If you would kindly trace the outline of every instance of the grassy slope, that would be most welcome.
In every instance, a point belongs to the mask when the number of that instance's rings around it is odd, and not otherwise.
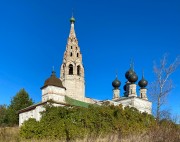
[[[108,135],[105,137],[104,138],[100,136],[97,138],[88,137],[88,136],[82,140],[76,140],[76,142],[110,142],[108,141],[117,142],[150,142],[154,141],[163,142],[170,142],[174,141],[175,142],[179,142],[180,140],[180,131],[176,132],[172,129],[167,127],[163,129],[158,127],[157,128],[153,128],[149,133],[145,133],[140,135],[129,135],[125,137],[123,137],[119,134],[112,134]],[[17,127],[8,127],[4,128],[0,128],[0,142],[52,142],[52,140],[31,140],[33,139],[27,140],[22,140],[19,136],[19,128]],[[57,142],[55,141],[53,140],[53,142]],[[56,141],[59,142],[59,140]]]

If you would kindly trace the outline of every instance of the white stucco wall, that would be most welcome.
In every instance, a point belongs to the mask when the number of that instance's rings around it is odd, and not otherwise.
[[[46,109],[42,106],[44,105],[39,105],[41,106],[38,106],[31,110],[23,112],[19,114],[19,126],[20,126],[25,122],[23,121],[27,121],[29,118],[33,118],[37,120],[38,122],[41,118],[41,114],[39,113],[43,111]]]
[[[29,118],[33,118],[37,120],[35,121],[40,121],[41,117],[41,113],[39,113],[45,110],[43,103],[42,105],[39,105],[34,108],[35,109],[28,110],[19,114],[19,126],[20,126],[25,122],[23,121],[27,121]],[[59,107],[63,107],[64,105],[63,104],[53,103],[51,104],[54,106]]]
[[[49,100],[53,100],[57,102],[64,103],[65,103],[65,98],[66,90],[63,88],[58,87],[54,86],[47,86],[47,87],[42,89],[42,102],[48,101]]]
[[[134,107],[138,109],[139,111],[149,113],[147,114],[152,114],[152,103],[146,100],[139,98],[134,98]]]
[[[116,100],[120,98],[120,90],[118,89],[113,89],[113,100]]]
[[[152,102],[151,102],[147,100],[142,99],[137,97],[129,97],[125,98],[122,98],[117,101],[109,100],[107,101],[111,102],[109,103],[114,105],[116,106],[120,104],[124,105],[123,106],[123,107],[130,106],[128,107],[133,107],[137,109],[141,112],[145,112],[149,114],[152,114]]]
[[[133,96],[137,97],[136,88],[136,84],[129,84],[129,88],[127,89],[129,89],[128,94],[129,92],[128,96]]]
[[[139,90],[140,96],[141,98],[147,100],[148,100],[147,95],[147,89],[146,88],[142,88]]]
[[[66,91],[66,95],[77,100],[84,101],[85,95],[85,84],[84,77],[76,75],[66,75],[66,79],[63,81],[63,85],[65,86],[67,90]]]

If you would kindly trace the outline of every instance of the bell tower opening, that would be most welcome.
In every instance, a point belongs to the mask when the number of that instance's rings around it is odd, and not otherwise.
[[[69,75],[73,75],[73,65],[71,63],[69,66]]]
[[[80,65],[78,65],[77,68],[77,75],[81,76],[80,75],[80,68],[81,70]]]

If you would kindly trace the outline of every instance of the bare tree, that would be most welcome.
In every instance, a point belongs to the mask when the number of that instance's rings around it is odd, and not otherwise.
[[[157,106],[156,107],[156,115],[157,121],[159,121],[161,113],[161,106],[165,104],[167,96],[173,88],[173,83],[171,79],[170,80],[170,75],[175,72],[175,71],[178,67],[180,64],[180,56],[177,56],[175,60],[170,64],[168,66],[167,61],[167,54],[165,54],[160,61],[160,63],[158,66],[155,62],[153,68],[153,69],[155,76],[156,79],[155,80],[150,86],[150,95],[152,96],[153,102],[155,102]]]

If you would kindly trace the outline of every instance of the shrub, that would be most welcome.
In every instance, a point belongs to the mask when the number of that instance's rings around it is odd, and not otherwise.
[[[67,140],[71,140],[80,139],[89,136],[98,137],[99,135],[104,136],[110,133],[120,133],[123,135],[128,135],[129,133],[133,134],[137,134],[149,129],[150,128],[155,125],[155,120],[152,116],[145,113],[140,113],[136,108],[125,107],[123,110],[121,105],[119,106],[103,106],[99,107],[95,106],[89,106],[89,108],[75,107],[59,107],[47,106],[46,109],[42,114],[42,119],[38,122],[34,119],[30,119],[24,123],[21,128],[20,133],[21,137],[28,139],[31,138],[42,138],[59,139],[69,141]]]

